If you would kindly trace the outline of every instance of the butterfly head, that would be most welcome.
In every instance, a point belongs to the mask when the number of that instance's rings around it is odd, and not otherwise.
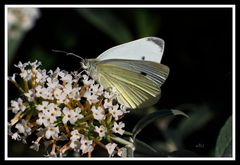
[[[88,60],[86,59],[82,59],[80,63],[81,64],[81,68],[85,69],[89,69],[90,68],[90,64]]]

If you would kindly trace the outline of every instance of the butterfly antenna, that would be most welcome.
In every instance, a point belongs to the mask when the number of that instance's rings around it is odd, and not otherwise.
[[[81,59],[81,62],[80,63],[82,68],[85,69],[89,68],[90,67],[86,64],[86,60],[81,57],[80,56],[73,53],[69,53],[65,51],[52,49],[53,52],[62,53],[66,54],[67,55],[71,55]]]
[[[52,49],[53,52],[60,53],[66,53],[64,54],[74,56],[78,58],[79,58],[83,61],[85,61],[83,58],[78,55],[77,55],[73,53],[69,53],[65,51]]]

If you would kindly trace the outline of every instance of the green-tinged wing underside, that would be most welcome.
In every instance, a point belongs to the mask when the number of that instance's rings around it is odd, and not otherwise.
[[[170,69],[166,66],[158,63],[148,61],[126,60],[105,60],[98,63],[96,68],[99,74],[98,80],[100,84],[104,86],[104,88],[114,87],[118,91],[119,95],[117,97],[119,103],[123,104],[129,108],[135,109],[145,107],[151,105],[155,103],[159,100],[160,94],[160,87],[165,81],[167,77]]]

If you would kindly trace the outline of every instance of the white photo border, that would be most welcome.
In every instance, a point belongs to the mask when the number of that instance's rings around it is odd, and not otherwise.
[[[13,160],[44,160],[42,161],[49,160],[62,160],[60,161],[67,160],[65,161],[74,160],[212,160],[236,160],[236,150],[235,146],[236,144],[235,140],[236,134],[235,135],[236,127],[235,123],[236,117],[235,113],[236,109],[236,102],[235,98],[236,94],[235,92],[236,88],[235,83],[236,79],[235,76],[236,72],[235,70],[236,50],[235,52],[236,46],[236,39],[235,35],[236,33],[235,29],[236,25],[236,7],[234,4],[224,5],[221,4],[217,5],[204,5],[206,4],[198,5],[156,5],[151,5],[5,5],[5,27],[4,25],[5,31],[4,41],[5,43],[5,53],[4,51],[5,57],[5,76],[4,74],[5,82],[4,91],[5,101],[4,106],[5,112],[4,121],[5,125],[4,150],[4,157],[6,161]],[[158,158],[154,157],[140,158],[81,158],[70,158],[66,157],[58,158],[34,157],[28,158],[30,157],[8,157],[8,126],[7,124],[8,114],[6,110],[8,109],[8,69],[8,41],[7,14],[8,8],[23,8],[28,8],[231,8],[232,10],[232,117],[232,157],[202,157],[190,158],[186,157],[172,158]]]

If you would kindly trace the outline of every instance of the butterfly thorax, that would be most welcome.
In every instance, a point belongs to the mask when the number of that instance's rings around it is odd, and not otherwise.
[[[87,59],[83,65],[83,68],[87,70],[89,75],[95,80],[98,80],[98,77],[99,75],[97,71],[96,66],[99,61],[95,59]]]

